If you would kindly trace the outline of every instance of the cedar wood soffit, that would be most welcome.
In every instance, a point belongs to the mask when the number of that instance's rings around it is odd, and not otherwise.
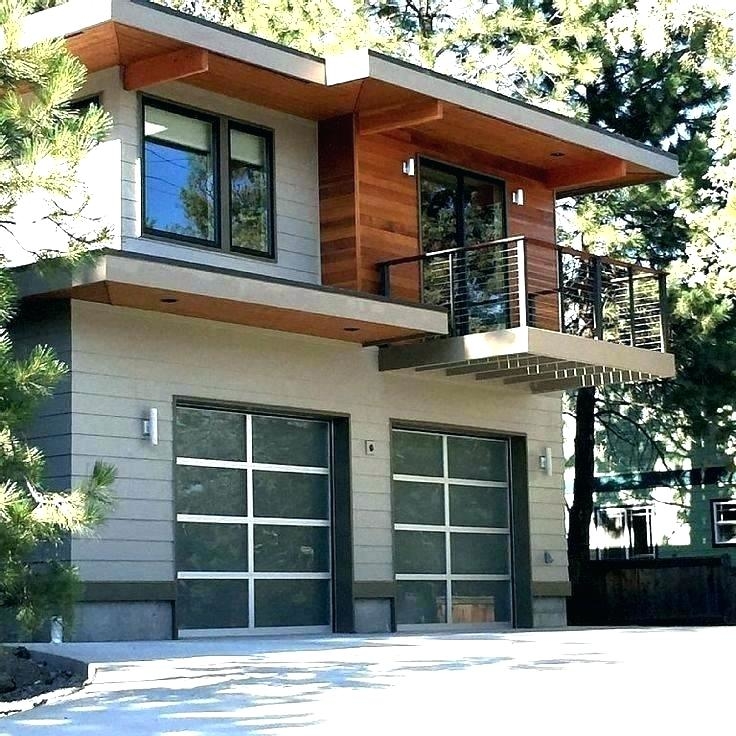
[[[25,43],[61,36],[91,72],[120,65],[125,89],[141,89],[177,79],[192,85],[313,120],[322,120],[355,113],[359,135],[396,134],[415,139],[462,143],[471,140],[476,148],[503,161],[512,161],[561,196],[664,179],[678,175],[677,159],[670,154],[472,85],[364,49],[322,59],[156,5],[145,0],[71,0],[66,4],[29,16],[24,29]]]

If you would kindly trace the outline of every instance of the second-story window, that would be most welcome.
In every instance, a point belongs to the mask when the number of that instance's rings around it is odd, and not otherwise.
[[[269,131],[239,124],[167,103],[144,100],[143,199],[144,233],[224,250],[268,257],[273,256],[272,139]]]

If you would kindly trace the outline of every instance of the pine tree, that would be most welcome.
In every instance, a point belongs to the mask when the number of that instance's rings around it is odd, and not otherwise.
[[[43,454],[24,439],[24,432],[42,401],[50,396],[67,369],[47,346],[38,345],[23,357],[16,356],[9,329],[17,310],[17,294],[11,272],[5,269],[7,252],[0,252],[0,606],[14,611],[21,627],[30,630],[54,613],[70,618],[77,577],[73,567],[56,559],[52,547],[70,533],[85,533],[101,521],[110,501],[109,490],[116,473],[111,466],[97,462],[90,478],[75,489],[56,491],[45,487]],[[5,40],[0,55],[0,221],[5,243],[11,242],[17,227],[16,215],[26,198],[32,197],[38,218],[56,227],[65,245],[60,249],[19,244],[51,267],[71,267],[89,256],[88,245],[104,241],[107,235],[105,227],[93,227],[84,218],[84,200],[76,174],[78,163],[106,133],[109,123],[106,114],[94,107],[83,113],[72,111],[67,103],[80,90],[85,78],[84,66],[67,52],[61,39],[24,48],[20,42],[20,26],[32,3],[21,0],[0,0],[0,26]]]

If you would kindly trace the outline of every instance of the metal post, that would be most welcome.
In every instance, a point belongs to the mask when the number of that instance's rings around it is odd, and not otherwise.
[[[630,331],[631,345],[633,348],[636,344],[635,323],[635,301],[634,288],[633,267],[629,265],[628,270],[629,307],[630,312],[629,315]]]
[[[526,277],[525,243],[523,239],[518,239],[516,246],[519,298],[519,326],[526,327],[528,320],[528,291]]]
[[[557,271],[558,317],[559,331],[560,333],[564,332],[565,325],[564,320],[564,307],[565,309],[563,293],[564,286],[563,282],[564,270],[563,253],[559,246],[557,249]]]
[[[390,298],[391,294],[390,281],[390,265],[385,263],[380,263],[380,287],[382,295]]]
[[[661,352],[667,352],[669,343],[669,323],[668,304],[666,280],[666,274],[661,272],[658,276],[659,298],[660,320],[661,342]]]
[[[593,256],[594,276],[593,292],[594,326],[595,337],[601,341],[603,338],[603,309],[602,286],[602,264],[599,257]]]
[[[448,316],[451,334],[456,335],[455,306],[455,296],[454,273],[454,254],[451,252],[448,256],[448,286],[449,292],[448,297]]]

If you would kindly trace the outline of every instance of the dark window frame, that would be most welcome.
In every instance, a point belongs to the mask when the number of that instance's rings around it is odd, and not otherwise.
[[[100,93],[95,93],[71,100],[66,103],[67,108],[71,111],[79,113],[84,113],[93,105],[99,108],[102,108],[102,101]]]
[[[736,547],[736,540],[728,542],[719,541],[716,532],[716,524],[717,520],[716,515],[716,507],[720,504],[725,504],[733,506],[736,508],[736,498],[719,498],[710,500],[711,510],[711,520],[712,546],[715,548],[729,548]]]
[[[276,261],[276,210],[275,195],[274,130],[264,127],[150,95],[141,95],[139,107],[141,179],[141,235],[165,242],[196,247],[211,252],[227,253],[243,257],[253,257],[261,260]],[[146,192],[145,118],[147,106],[210,123],[212,130],[212,151],[214,183],[214,236],[212,240],[179,234],[146,226],[147,197]],[[233,247],[231,233],[230,133],[233,129],[261,137],[265,142],[267,155],[269,224],[268,233],[268,252]]]
[[[228,159],[227,157],[227,218],[229,223],[228,234],[228,251],[239,254],[272,260],[275,258],[275,202],[274,135],[272,130],[233,120],[226,119]],[[230,146],[231,136],[233,131],[239,132],[260,137],[265,141],[266,159],[265,166],[267,177],[268,250],[266,252],[234,245],[232,234],[232,157],[230,153]]]
[[[417,176],[418,199],[419,205],[418,210],[420,242],[420,249],[422,253],[426,253],[422,239],[421,183],[422,175],[422,168],[434,169],[457,177],[459,184],[457,192],[461,192],[464,178],[468,176],[487,181],[499,186],[501,190],[503,203],[502,214],[502,238],[507,236],[509,224],[508,210],[507,189],[506,181],[502,178],[479,171],[452,164],[426,156],[420,155],[418,159]],[[462,197],[458,196],[455,201],[456,232],[459,236],[455,247],[465,247],[466,234],[462,203]]]

